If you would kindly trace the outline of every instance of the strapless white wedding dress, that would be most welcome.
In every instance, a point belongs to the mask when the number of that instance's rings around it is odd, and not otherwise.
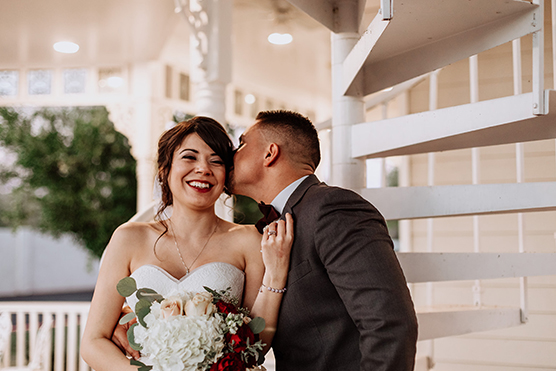
[[[217,291],[225,290],[230,286],[232,295],[239,299],[240,303],[242,298],[245,278],[245,273],[235,266],[228,263],[220,262],[212,262],[201,266],[193,270],[187,275],[178,280],[163,269],[154,265],[144,265],[135,270],[130,276],[135,279],[138,288],[150,288],[165,297],[178,293],[185,292],[206,292],[204,286]],[[135,294],[127,298],[127,303],[133,310],[138,300]]]

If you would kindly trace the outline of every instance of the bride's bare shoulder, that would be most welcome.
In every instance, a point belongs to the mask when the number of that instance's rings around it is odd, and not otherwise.
[[[164,227],[158,222],[126,222],[118,227],[113,234],[113,238],[130,239],[143,239],[147,237],[157,236],[164,232]]]
[[[234,241],[235,246],[243,247],[260,249],[261,236],[253,225],[242,225],[229,222],[225,222],[226,229],[225,227],[226,232],[230,238],[227,240]]]
[[[136,252],[138,248],[145,246],[149,248],[152,247],[157,238],[164,232],[164,228],[159,222],[128,222],[119,226],[114,232],[108,245],[109,248],[126,251],[131,249]]]

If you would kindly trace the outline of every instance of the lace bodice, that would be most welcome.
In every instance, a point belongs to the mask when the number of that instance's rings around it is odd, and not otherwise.
[[[244,272],[229,263],[219,262],[212,262],[201,266],[195,269],[185,276],[178,280],[163,269],[154,265],[144,265],[135,270],[130,276],[136,280],[138,288],[150,288],[154,290],[165,297],[181,292],[187,291],[196,293],[205,291],[203,285],[215,290],[225,290],[231,286],[231,294],[238,298],[241,302],[243,291],[245,276]],[[127,298],[127,302],[133,310],[138,300],[134,294]]]

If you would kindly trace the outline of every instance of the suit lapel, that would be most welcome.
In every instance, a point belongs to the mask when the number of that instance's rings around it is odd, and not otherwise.
[[[309,188],[314,185],[320,183],[319,179],[313,174],[311,174],[302,182],[292,194],[287,201],[282,215],[289,213],[293,215],[292,209],[302,198]]]

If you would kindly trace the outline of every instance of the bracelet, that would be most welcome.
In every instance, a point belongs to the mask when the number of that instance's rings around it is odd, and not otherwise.
[[[267,289],[268,291],[280,294],[282,294],[286,292],[287,288],[285,287],[282,289],[278,289],[266,286],[267,285],[262,284],[259,290],[260,293],[262,293],[264,289]]]

